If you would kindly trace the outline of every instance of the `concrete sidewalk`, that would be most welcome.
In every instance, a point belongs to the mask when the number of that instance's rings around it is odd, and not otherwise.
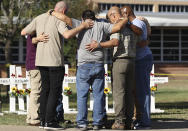
[[[166,121],[159,120],[155,121],[152,121],[152,129],[149,130],[156,131],[188,131],[188,121],[182,120],[170,120]],[[38,127],[30,126],[24,126],[8,125],[0,125],[0,131],[46,131],[43,129],[39,129]],[[68,129],[64,129],[64,131],[80,131],[76,128],[66,128]],[[119,130],[103,129],[100,131],[121,131]]]
[[[0,131],[46,131],[42,129],[37,128],[39,127],[27,126],[17,126],[13,125],[15,126],[7,125],[0,125]],[[188,128],[185,128],[181,129],[151,129],[149,130],[156,131],[188,131]],[[68,128],[64,130],[61,131],[80,131],[76,128]],[[111,131],[109,130],[111,129],[103,129],[100,131]],[[111,130],[112,131],[121,131],[119,130]]]

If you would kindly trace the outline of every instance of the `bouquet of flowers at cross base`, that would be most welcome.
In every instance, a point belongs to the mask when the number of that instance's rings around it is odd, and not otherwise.
[[[111,89],[109,87],[105,87],[104,90],[105,95],[107,95],[111,94]]]
[[[9,91],[10,96],[25,96],[30,94],[31,90],[32,89],[19,89],[16,87],[12,87],[10,93]]]
[[[157,84],[156,84],[150,88],[152,92],[153,91],[157,91]]]
[[[70,87],[64,87],[64,91],[63,92],[65,96],[71,96],[72,95],[72,91]]]
[[[104,93],[105,95],[109,95],[111,93],[111,89],[109,87],[105,87],[104,89]],[[93,91],[92,87],[91,89],[90,87],[89,92],[92,93]]]

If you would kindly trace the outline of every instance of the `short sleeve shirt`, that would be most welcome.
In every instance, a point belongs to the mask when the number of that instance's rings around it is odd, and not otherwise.
[[[136,18],[132,21],[132,25],[133,24],[138,27],[142,29],[143,33],[141,37],[141,40],[147,40],[147,27],[145,23],[137,18]],[[142,48],[137,46],[136,51],[136,60],[138,60],[149,54],[153,54],[152,53],[148,46],[142,47]]]
[[[130,28],[124,27],[125,28],[121,29],[119,33],[115,33],[110,36],[110,39],[114,39],[114,38],[119,40],[119,45],[116,47],[114,47],[113,54],[113,58],[123,58],[121,57],[125,58],[127,57],[128,58],[135,58],[136,56],[136,44],[139,40],[140,42],[140,37],[135,34],[134,33],[134,32],[129,29]]]
[[[45,13],[41,15],[40,15],[33,20],[29,25],[27,25],[25,29],[24,29],[27,34],[30,34],[35,31],[37,36],[38,36],[43,33],[47,34],[49,37],[49,41],[46,43],[40,42],[39,41],[37,45],[36,58],[35,65],[38,66],[51,66],[56,67],[65,65],[64,64],[63,45],[63,39],[62,34],[66,31],[68,30],[66,24],[63,22],[57,19],[56,17],[48,15],[49,14]]]
[[[93,39],[94,40],[98,42],[102,42],[106,41],[106,37],[110,34],[112,30],[113,24],[108,23],[104,22],[100,22],[96,21],[95,20],[93,28],[84,30],[80,32],[77,36],[79,46],[78,51],[78,66],[83,64],[85,63],[92,62],[103,63],[104,61],[104,52],[103,48],[99,48],[91,52],[86,50],[85,47],[85,45],[91,43]],[[72,19],[73,27],[74,28],[81,24],[81,21],[74,19]]]

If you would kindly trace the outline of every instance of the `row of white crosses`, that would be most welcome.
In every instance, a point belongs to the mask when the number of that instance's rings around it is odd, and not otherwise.
[[[30,87],[30,83],[29,79],[28,72],[26,72],[26,78],[23,78],[22,75],[22,71],[20,66],[18,67],[17,67],[14,65],[10,65],[9,70],[9,72],[10,78],[0,78],[0,84],[7,85],[9,85],[9,90],[11,93],[11,88],[16,87],[19,89],[23,89],[23,85],[26,85],[26,89],[29,89]],[[4,111],[7,113],[28,114],[27,113],[27,112],[29,105],[29,95],[26,96],[26,101],[25,103],[24,101],[24,96],[18,96],[18,105],[19,109],[17,111],[16,106],[16,96],[11,96],[10,94],[9,101],[9,111]],[[76,77],[68,77],[68,65],[65,65],[65,75],[62,87],[64,88],[69,86],[67,85],[70,83],[76,83]],[[69,97],[65,95],[62,92],[63,98],[63,102],[64,112],[67,113],[77,113],[76,109],[73,109],[69,108]],[[107,76],[107,63],[105,66],[105,87],[107,87],[107,83],[111,82],[110,81],[110,77]],[[109,109],[108,106],[108,97],[106,97],[106,107],[107,113],[112,113],[114,112],[113,109]],[[91,92],[90,97],[90,106],[89,110],[93,110],[93,97]],[[25,109],[25,104],[26,102],[27,106],[27,109]]]
[[[0,84],[7,85],[9,85],[9,90],[11,93],[11,88],[16,87],[19,89],[17,90],[23,89],[23,85],[26,85],[27,90],[28,89],[30,88],[30,84],[27,72],[26,73],[26,78],[23,78],[22,75],[22,70],[20,66],[16,67],[15,65],[10,65],[9,70],[9,72],[10,78],[1,78],[0,80]],[[26,97],[27,109],[25,109],[25,107],[24,96],[18,96],[18,106],[19,110],[16,110],[16,96],[11,96],[10,94],[9,101],[9,111],[4,111],[8,113],[27,114],[27,110],[29,105],[29,96]]]
[[[10,65],[10,78],[0,78],[0,84],[6,85],[10,85],[10,90],[11,92],[11,88],[17,86],[18,89],[23,89],[23,85],[25,84],[27,89],[31,88],[30,87],[30,84],[28,74],[26,71],[26,78],[23,78],[22,76],[22,72],[21,67],[17,67],[14,65]],[[26,114],[27,112],[27,110],[29,106],[29,95],[26,96],[26,99],[27,109],[25,109],[24,101],[24,97],[22,96],[18,96],[18,104],[19,108],[20,109],[16,110],[16,96],[12,96],[10,95],[9,107],[9,111],[6,111],[11,113]],[[76,77],[69,77],[68,74],[68,65],[65,65],[65,75],[62,87],[64,88],[69,86],[67,85],[70,83],[76,83]],[[76,109],[73,109],[69,108],[69,97],[64,95],[62,92],[63,98],[63,102],[64,112],[67,113],[77,113]],[[155,85],[157,83],[163,83],[168,82],[168,77],[154,77],[154,75],[151,75],[150,85],[151,87]],[[154,113],[164,112],[163,110],[157,109],[155,107],[155,94],[153,91],[151,94],[151,112]],[[111,79],[108,75],[107,70],[108,72],[107,64],[104,65],[105,69],[105,87],[108,87],[108,83],[112,82],[111,81]],[[108,100],[108,96],[106,96],[106,112],[109,113],[114,113],[114,109],[113,108],[109,108]],[[89,110],[93,110],[93,97],[91,92],[90,94],[90,103]],[[154,65],[151,73],[152,74],[154,74]],[[1,116],[1,112],[0,114]]]

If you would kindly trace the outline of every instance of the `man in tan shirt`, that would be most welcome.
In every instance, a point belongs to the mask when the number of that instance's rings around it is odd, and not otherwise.
[[[86,28],[90,28],[93,24],[92,22],[85,22],[81,23],[78,27],[71,30],[68,30],[65,23],[53,16],[48,15],[48,13],[45,13],[40,15],[33,19],[31,23],[24,28],[21,33],[21,35],[25,35],[30,34],[35,31],[36,31],[37,36],[43,33],[48,35],[49,37],[49,41],[45,43],[43,42],[38,42],[37,47],[36,56],[36,60],[35,65],[39,68],[41,75],[42,84],[42,88],[40,96],[40,114],[41,128],[54,130],[61,129],[62,129],[62,127],[58,125],[58,123],[55,118],[56,114],[56,108],[58,103],[58,99],[61,94],[62,82],[63,82],[64,74],[64,62],[63,47],[62,43],[63,37],[66,39],[70,38],[74,36],[82,30]],[[67,6],[65,2],[61,1],[56,4],[54,10],[63,14],[67,11]]]

